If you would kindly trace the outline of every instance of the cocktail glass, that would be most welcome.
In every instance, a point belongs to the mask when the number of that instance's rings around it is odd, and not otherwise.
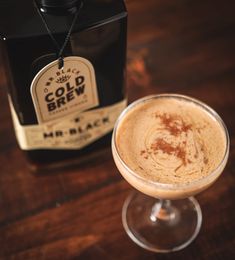
[[[202,219],[201,209],[196,199],[192,196],[208,188],[221,174],[227,162],[229,151],[229,137],[227,129],[224,123],[218,114],[211,108],[205,104],[193,98],[181,95],[173,94],[164,94],[149,96],[138,100],[129,105],[122,113],[119,117],[114,128],[112,140],[112,153],[117,167],[124,178],[136,189],[141,192],[133,192],[126,200],[123,206],[122,215],[122,220],[124,228],[131,239],[140,246],[148,250],[156,252],[167,252],[176,251],[184,248],[192,242],[198,234],[201,227]],[[193,103],[212,117],[220,126],[224,134],[226,141],[226,146],[224,156],[216,168],[207,176],[189,183],[170,184],[155,182],[142,177],[132,170],[128,166],[119,154],[116,140],[117,130],[121,122],[129,112],[142,102],[147,102],[153,99],[160,99],[168,97]]]

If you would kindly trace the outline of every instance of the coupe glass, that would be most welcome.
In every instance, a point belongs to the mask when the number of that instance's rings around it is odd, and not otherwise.
[[[112,139],[112,150],[115,163],[120,172],[127,181],[136,189],[141,192],[133,192],[125,201],[122,212],[122,219],[124,228],[131,239],[140,246],[151,251],[158,252],[167,252],[176,251],[184,248],[192,242],[198,234],[202,221],[202,214],[199,204],[196,199],[192,196],[208,188],[221,174],[227,162],[229,151],[229,138],[227,128],[218,114],[212,109],[205,104],[193,98],[181,95],[173,94],[164,94],[160,95],[149,96],[138,100],[128,106],[119,117],[114,128]],[[142,177],[129,168],[127,164],[122,159],[118,151],[116,140],[118,127],[127,113],[143,102],[148,102],[148,100],[166,98],[166,97],[184,101],[191,102],[203,110],[219,123],[224,134],[226,141],[226,145],[224,157],[215,170],[205,177],[189,183],[169,184],[155,182]]]

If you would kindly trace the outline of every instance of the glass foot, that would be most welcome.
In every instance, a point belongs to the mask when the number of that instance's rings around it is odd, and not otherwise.
[[[168,201],[170,200],[161,200],[150,197],[140,193],[133,193],[125,201],[122,212],[122,219],[124,227],[128,235],[135,243],[144,248],[151,251],[165,253],[179,250],[184,248],[192,242],[199,232],[202,220],[202,216],[200,207],[196,199],[192,197],[185,199]]]

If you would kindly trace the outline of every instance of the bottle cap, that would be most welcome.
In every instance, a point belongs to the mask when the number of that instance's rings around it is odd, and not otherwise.
[[[48,13],[58,14],[71,13],[75,12],[77,9],[77,7],[81,1],[79,0],[37,0],[40,7],[41,11]]]

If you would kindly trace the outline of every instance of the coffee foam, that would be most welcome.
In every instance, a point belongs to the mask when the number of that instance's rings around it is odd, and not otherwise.
[[[218,122],[207,112],[197,105],[191,102],[178,99],[169,98],[165,98],[148,100],[149,101],[137,105],[124,116],[117,129],[116,142],[118,152],[120,156],[129,168],[142,177],[155,182],[172,184],[185,183],[189,183],[202,178],[213,172],[221,162],[225,154],[226,144],[226,139],[224,131]]]

